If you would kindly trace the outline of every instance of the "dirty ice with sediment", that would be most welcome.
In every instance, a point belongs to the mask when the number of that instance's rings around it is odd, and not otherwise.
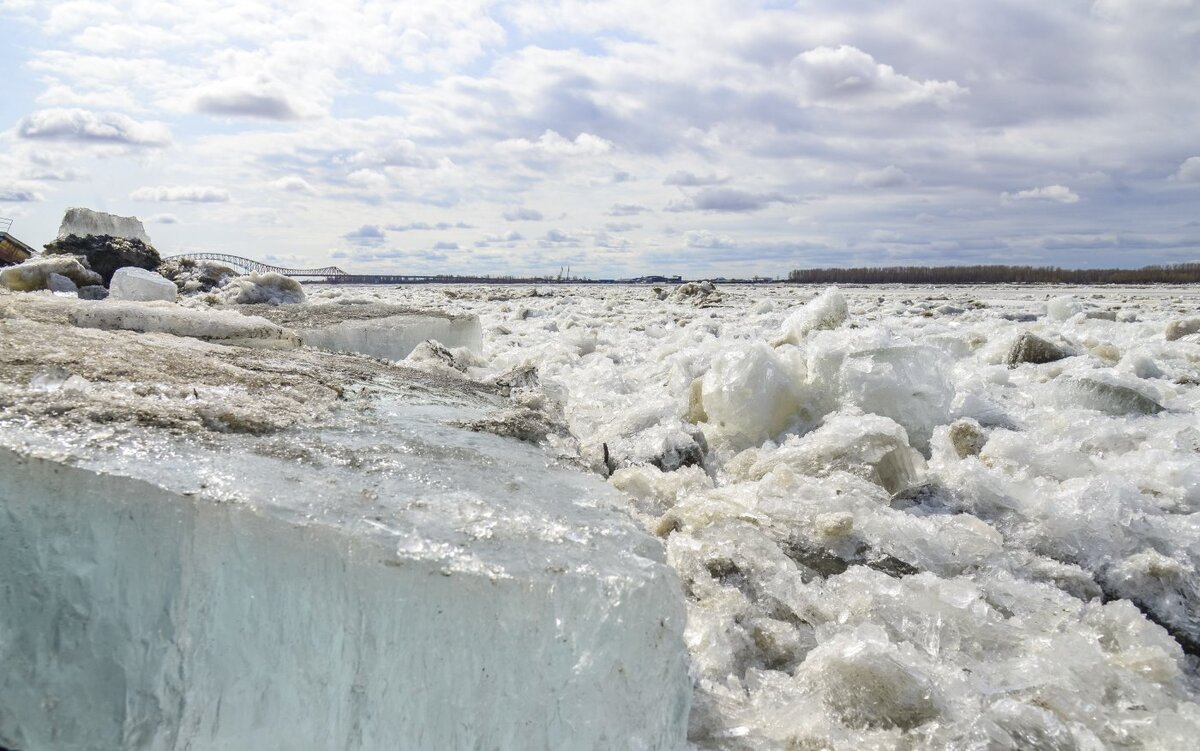
[[[82,665],[129,682],[138,701],[83,708],[90,730],[167,749],[191,731],[217,743],[245,737],[263,715],[293,722],[263,742],[319,737],[360,747],[397,740],[414,721],[431,743],[511,748],[884,749],[1191,749],[1200,735],[1200,421],[1200,294],[1187,288],[899,287],[844,289],[688,284],[678,287],[556,286],[307,287],[302,305],[235,305],[227,293],[170,302],[64,300],[50,292],[0,296],[0,324],[58,370],[7,363],[5,462],[63,462],[74,469],[53,476],[63,488],[92,487],[88,469],[152,483],[158,490],[109,487],[107,503],[131,503],[148,515],[144,524],[101,529],[71,567],[41,573],[50,586],[91,589],[77,608],[99,614],[112,631],[80,631],[74,661],[44,632],[25,633],[27,659],[0,690],[43,724],[0,711],[0,731],[37,739],[65,710],[38,702],[33,675],[67,691]],[[170,530],[168,563],[137,600],[146,613],[123,615],[126,595],[86,576],[97,555],[136,571],[111,549],[111,538],[144,548]],[[28,538],[61,543],[91,510],[74,503],[53,524],[36,503],[9,513],[9,526]],[[281,660],[289,691],[231,702],[215,715],[204,699],[232,681],[248,690]],[[244,621],[300,623],[280,636],[300,652],[237,647]],[[440,677],[425,699],[391,685],[377,657]],[[255,592],[259,606],[218,612],[212,634],[187,630],[229,592]],[[233,574],[179,581],[224,559],[263,565],[264,580]],[[150,622],[150,655],[110,655],[124,633]],[[345,702],[330,715],[309,675],[327,676]],[[106,408],[139,424],[133,434],[104,434]],[[421,615],[435,623],[407,640],[393,623]],[[168,625],[152,621],[166,597],[183,587]],[[360,623],[357,638],[342,644],[327,622]],[[431,665],[431,649],[453,633],[453,656]],[[160,493],[170,493],[184,520],[154,510]],[[246,519],[194,499],[248,504]],[[70,326],[71,352],[39,335]],[[156,362],[171,376],[148,387]],[[513,700],[492,707],[496,684]],[[506,677],[480,680],[480,666]]]

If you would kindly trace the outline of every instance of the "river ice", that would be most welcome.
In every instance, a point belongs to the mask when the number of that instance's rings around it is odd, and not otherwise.
[[[535,739],[532,747],[622,747],[596,718],[633,725],[646,748],[680,747],[671,722],[687,701],[647,689],[646,678],[678,688],[682,675],[647,627],[630,642],[629,619],[686,602],[684,640],[691,664],[688,747],[723,751],[819,749],[1193,749],[1200,730],[1200,326],[1195,325],[1200,293],[1188,288],[1071,289],[1044,287],[815,289],[806,287],[685,285],[675,290],[635,286],[306,288],[316,318],[293,306],[245,308],[314,346],[364,351],[428,373],[414,403],[383,361],[296,349],[250,350],[167,336],[196,328],[186,313],[136,336],[122,360],[170,377],[153,388],[114,388],[127,367],[85,358],[72,370],[24,373],[37,363],[63,360],[50,337],[0,311],[0,325],[47,351],[15,359],[23,401],[0,389],[27,456],[59,455],[64,437],[28,427],[75,420],[103,424],[116,413],[158,429],[208,436],[162,457],[135,440],[128,460],[168,491],[204,477],[210,498],[243,489],[279,518],[352,532],[347,539],[391,546],[399,559],[453,568],[470,582],[510,568],[513,551],[583,547],[563,558],[582,573],[601,560],[628,583],[651,571],[641,599],[599,590],[552,601],[557,616],[625,670],[606,672],[592,663],[575,696],[600,703],[579,732],[558,724]],[[298,584],[335,566],[338,551],[313,544],[316,569],[275,565],[312,540],[277,539],[232,525],[231,549],[200,547],[200,562],[259,555],[269,569],[262,594],[277,613],[294,614],[272,590],[300,587],[300,602],[323,606],[331,592]],[[677,580],[656,573],[653,546],[611,517],[554,517],[554,497],[577,493],[583,475],[524,472],[536,455],[607,478],[615,504],[662,543]],[[176,685],[152,696],[170,710],[190,706],[192,727],[219,727],[234,738],[261,709],[300,718],[297,733],[312,732],[318,693],[299,693],[232,710],[224,727],[191,703],[171,704]],[[340,660],[306,655],[286,663],[290,675],[303,675],[307,659],[351,688],[326,739],[344,739],[348,728],[369,729],[385,740],[396,726],[369,711]],[[450,519],[409,502],[371,525],[379,477],[389,483],[414,476],[453,499]],[[371,572],[345,617],[366,617],[374,639],[397,614],[373,605],[375,570],[352,551],[350,572]],[[451,679],[437,694],[468,719],[492,706],[480,683],[458,697]],[[98,450],[125,440],[99,436],[65,456],[89,469],[106,469]],[[508,619],[546,605],[546,597],[480,600]],[[81,326],[92,308],[43,295],[36,303]],[[381,392],[370,411],[359,413],[334,384],[359,383],[350,395]],[[74,336],[98,350],[126,333],[77,328]],[[20,691],[31,682],[28,666],[9,686],[29,707],[48,708]],[[507,632],[466,630],[462,644],[498,641]],[[485,411],[474,396],[445,403],[431,396],[449,389],[489,400]],[[459,496],[487,498],[496,487],[506,502],[486,509]],[[436,320],[399,317],[414,308],[442,310]],[[85,559],[65,573],[67,582],[87,581]],[[255,387],[215,388],[233,372]],[[611,630],[590,631],[586,624],[606,614]],[[237,642],[233,629],[217,632],[221,649]],[[510,488],[498,480],[516,473],[531,479]],[[310,628],[292,640],[334,638]],[[297,505],[301,488],[324,502]],[[387,485],[387,495],[410,499],[402,485]],[[588,609],[611,598],[625,610]],[[147,722],[109,732],[149,732]],[[387,314],[404,334],[388,338]],[[510,544],[488,553],[494,534]],[[484,541],[477,557],[463,540]],[[333,336],[319,343],[303,327]],[[477,737],[448,735],[451,746]],[[335,468],[325,480],[311,466]],[[638,682],[624,671],[642,664]]]
[[[564,422],[571,438],[548,438],[560,453],[574,455],[626,493],[630,512],[664,541],[686,592],[694,690],[689,742],[698,749],[1192,749],[1200,735],[1200,420],[1200,336],[1193,326],[1200,294],[1188,288],[1067,289],[1052,287],[818,289],[786,286],[718,287],[715,293],[640,287],[552,287],[537,289],[471,287],[325,290],[316,296],[444,307],[481,317],[484,353],[466,373],[485,382],[523,373],[517,400]]]

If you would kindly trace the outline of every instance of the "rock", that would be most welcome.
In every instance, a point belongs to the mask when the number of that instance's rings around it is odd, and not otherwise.
[[[1066,353],[1056,345],[1029,332],[1024,332],[1014,343],[1007,354],[1006,361],[1010,368],[1016,367],[1022,363],[1041,364],[1058,361],[1067,357]]]
[[[103,285],[87,285],[79,288],[78,295],[80,299],[89,300],[102,300],[108,298],[109,292]]]
[[[961,419],[954,422],[949,428],[949,438],[959,458],[965,458],[979,455],[986,441],[986,437],[978,424],[974,420]]]
[[[124,217],[84,208],[72,207],[65,212],[58,233],[58,239],[64,239],[72,235],[80,237],[102,236],[139,241],[149,246],[151,240],[146,233],[143,224],[135,217]]]
[[[1166,341],[1174,341],[1188,335],[1200,332],[1200,318],[1171,321],[1167,326],[1164,334]]]
[[[217,294],[221,303],[245,305],[262,304],[274,305],[303,303],[306,299],[302,286],[292,278],[275,272],[253,273],[231,279]]]
[[[163,300],[174,301],[178,295],[175,284],[154,272],[136,267],[126,267],[117,270],[113,276],[110,287],[111,296],[118,300],[141,301]]]
[[[47,275],[47,287],[50,291],[64,293],[77,294],[79,287],[69,278],[57,273],[51,273]]]
[[[76,255],[85,257],[90,268],[99,274],[105,285],[110,285],[113,274],[120,268],[133,267],[154,271],[161,264],[161,257],[154,247],[141,240],[106,235],[70,236],[58,238],[45,246],[45,254],[50,255]]]
[[[226,286],[230,281],[240,275],[237,271],[227,266],[208,261],[200,261],[184,258],[176,258],[165,261],[158,269],[158,273],[175,283],[180,294],[185,295],[207,293]]]
[[[102,278],[74,257],[58,256],[31,259],[19,265],[0,270],[0,284],[14,291],[36,291],[50,288],[50,275],[65,277],[79,287],[100,284]]]

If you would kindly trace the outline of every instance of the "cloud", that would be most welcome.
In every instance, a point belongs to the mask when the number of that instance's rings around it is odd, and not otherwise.
[[[156,187],[142,187],[131,192],[130,199],[135,201],[150,202],[180,202],[203,203],[219,203],[231,201],[231,194],[225,189],[207,186],[158,186]]]
[[[609,153],[613,148],[612,142],[592,134],[584,132],[579,133],[572,141],[553,130],[547,129],[535,142],[522,138],[504,140],[497,145],[498,150],[516,153],[533,153],[540,156],[555,157],[576,157],[597,156]]]
[[[220,81],[201,88],[192,101],[193,112],[216,116],[243,117],[277,121],[288,121],[299,120],[304,116],[294,104],[282,84],[265,76]]]
[[[1056,184],[1053,185],[1023,190],[1014,194],[1004,193],[1003,198],[1009,201],[1020,201],[1024,200],[1043,201],[1071,204],[1078,202],[1081,198],[1066,186]]]
[[[604,224],[604,229],[609,232],[621,233],[631,231],[636,229],[640,229],[643,225],[627,222],[611,222]]]
[[[911,177],[901,169],[893,165],[889,165],[879,170],[859,172],[855,179],[855,184],[866,188],[882,188],[902,186],[911,183]]]
[[[298,176],[285,176],[270,183],[271,187],[278,190],[309,195],[316,195],[317,191],[309,182]]]
[[[543,213],[537,210],[520,207],[502,213],[504,220],[509,222],[518,221],[539,221],[543,219]]]
[[[1171,178],[1176,181],[1186,183],[1200,183],[1200,156],[1188,158],[1182,163],[1177,171]]]
[[[42,201],[42,196],[38,193],[30,189],[9,185],[0,185],[0,202],[6,202],[21,203]]]
[[[551,229],[538,241],[538,245],[543,248],[564,247],[577,247],[581,246],[581,242],[579,238],[570,235],[558,229]]]
[[[731,237],[717,234],[707,230],[687,231],[684,236],[687,247],[692,248],[721,249],[732,249],[738,247],[738,243]]]
[[[968,91],[953,81],[919,81],[896,72],[892,66],[879,63],[869,54],[853,46],[841,45],[837,47],[821,46],[802,53],[792,60],[791,77],[806,100],[813,103],[836,107],[893,107],[924,102],[944,105]]]
[[[778,193],[755,193],[734,188],[719,187],[703,189],[692,196],[672,202],[665,207],[666,211],[675,212],[698,211],[727,212],[751,212],[763,209],[772,203],[795,203],[793,199]]]
[[[405,224],[392,224],[386,225],[386,230],[396,232],[446,230],[451,229],[475,229],[474,225],[459,221],[454,223],[444,222],[433,223],[421,222],[412,222]]]
[[[47,109],[31,113],[18,124],[17,133],[20,138],[75,142],[90,144],[116,144],[140,147],[160,147],[169,144],[171,139],[167,126],[157,122],[139,122],[123,114],[108,112],[97,112],[79,109]]]
[[[617,217],[637,215],[649,211],[649,208],[638,204],[632,204],[616,203],[605,213],[609,216]]]
[[[686,187],[693,187],[719,185],[727,183],[730,179],[729,177],[720,177],[714,173],[707,175],[698,175],[688,171],[680,170],[668,175],[663,181],[662,185],[668,185]]]
[[[177,224],[179,220],[174,214],[168,213],[159,213],[151,216],[146,219],[147,223],[158,224]]]
[[[438,241],[433,246],[433,250],[458,250],[459,246],[457,242],[447,241]]]
[[[341,236],[353,245],[361,247],[377,247],[382,245],[386,240],[386,233],[384,229],[377,225],[364,225],[356,229],[351,231]]]

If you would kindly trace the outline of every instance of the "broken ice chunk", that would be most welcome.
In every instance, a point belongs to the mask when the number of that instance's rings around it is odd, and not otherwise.
[[[1064,405],[1095,410],[1114,416],[1135,415],[1151,415],[1164,411],[1164,407],[1153,399],[1130,387],[1086,377],[1065,377],[1058,380],[1057,391],[1058,401]]]
[[[1200,332],[1200,318],[1193,318],[1173,321],[1168,324],[1165,330],[1164,336],[1167,341],[1173,341],[1194,333]]]
[[[840,373],[840,386],[845,404],[872,413],[889,417],[905,428],[911,445],[924,453],[928,451],[930,438],[935,427],[949,422],[955,391],[942,369],[943,354],[934,348],[922,346],[901,346],[876,349],[850,355],[844,360]]]
[[[848,309],[845,299],[836,286],[829,288],[788,317],[784,323],[782,335],[772,343],[776,346],[788,343],[799,344],[810,331],[825,329],[835,329],[848,319]]]
[[[155,300],[174,301],[177,295],[176,285],[159,274],[136,267],[122,267],[114,273],[110,286],[111,297],[116,300],[143,301],[151,301]]]
[[[1058,346],[1029,332],[1024,332],[1013,344],[1009,350],[1005,361],[1011,369],[1023,363],[1040,364],[1054,362],[1065,358],[1067,354]]]
[[[802,408],[802,398],[797,383],[784,360],[765,344],[757,343],[722,352],[701,382],[701,409],[715,432],[737,447],[742,448],[761,443],[783,431]]]
[[[47,288],[52,292],[72,294],[77,294],[79,287],[69,278],[57,273],[50,273],[47,277]]]

